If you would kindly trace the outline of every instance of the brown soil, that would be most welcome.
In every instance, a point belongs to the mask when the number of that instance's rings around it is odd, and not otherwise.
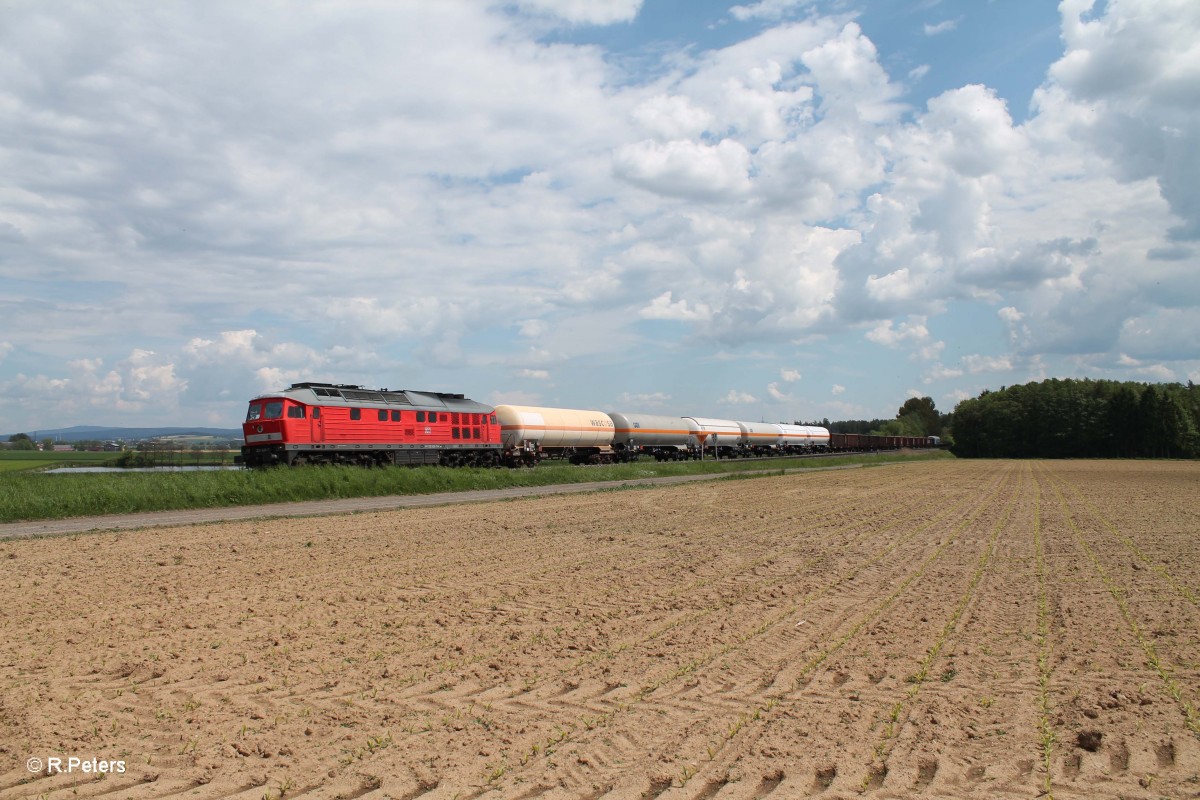
[[[0,798],[397,798],[625,798],[960,797],[1155,798],[1200,795],[1200,464],[1137,462],[923,462],[897,467],[303,519],[280,519],[0,542]],[[123,775],[30,773],[29,758],[124,760]]]

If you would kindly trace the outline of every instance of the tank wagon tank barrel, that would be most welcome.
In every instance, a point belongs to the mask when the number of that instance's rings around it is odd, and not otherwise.
[[[742,422],[738,421],[738,425],[741,430],[740,444],[743,451],[751,455],[764,455],[779,451],[782,446],[783,435],[779,426],[771,423],[764,423]]]
[[[613,442],[615,426],[611,418],[602,411],[508,405],[499,405],[493,411],[499,422],[505,460],[513,464],[534,464],[545,455],[569,458],[574,463],[606,463],[614,460]]]
[[[830,443],[830,434],[827,429],[817,426],[805,426],[785,424],[780,423],[778,427],[781,429],[784,450],[790,452],[801,452],[815,450],[828,450]]]
[[[695,434],[702,457],[708,452],[717,457],[736,457],[741,446],[742,429],[738,422],[731,420],[700,417],[685,417],[684,419],[695,426]]]
[[[673,460],[685,460],[696,456],[696,426],[683,418],[666,416],[634,413],[607,412],[614,425],[614,447],[620,460],[630,460],[643,453],[651,455],[658,461]]]

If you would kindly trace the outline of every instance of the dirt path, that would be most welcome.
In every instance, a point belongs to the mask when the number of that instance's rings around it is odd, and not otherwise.
[[[107,530],[127,530],[150,527],[163,527],[275,517],[296,517],[354,513],[481,502],[637,487],[664,486],[729,478],[736,475],[749,476],[781,473],[780,469],[770,470],[645,478],[615,481],[602,481],[555,485],[412,495],[398,495],[229,507],[97,516],[0,524],[0,539],[36,536],[49,536]],[[803,472],[860,468],[861,463],[804,468]]]
[[[405,798],[648,798],[677,799],[973,797],[1146,798],[1195,796],[1200,790],[1200,563],[1194,523],[1200,465],[1104,462],[923,462],[898,470],[859,470],[340,515],[248,521],[0,542],[0,800],[15,798]],[[108,776],[29,773],[26,760],[53,756],[124,760],[126,772]]]

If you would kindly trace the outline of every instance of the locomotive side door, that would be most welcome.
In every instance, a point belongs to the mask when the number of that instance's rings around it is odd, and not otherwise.
[[[315,443],[324,443],[324,416],[322,413],[322,407],[318,406],[312,406],[310,419],[311,429],[311,441]]]

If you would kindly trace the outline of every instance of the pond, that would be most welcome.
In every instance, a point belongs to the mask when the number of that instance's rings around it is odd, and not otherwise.
[[[203,465],[201,466],[171,466],[126,468],[114,467],[62,467],[43,471],[42,474],[73,474],[96,473],[130,473],[181,472],[240,470],[244,468],[239,465]]]

